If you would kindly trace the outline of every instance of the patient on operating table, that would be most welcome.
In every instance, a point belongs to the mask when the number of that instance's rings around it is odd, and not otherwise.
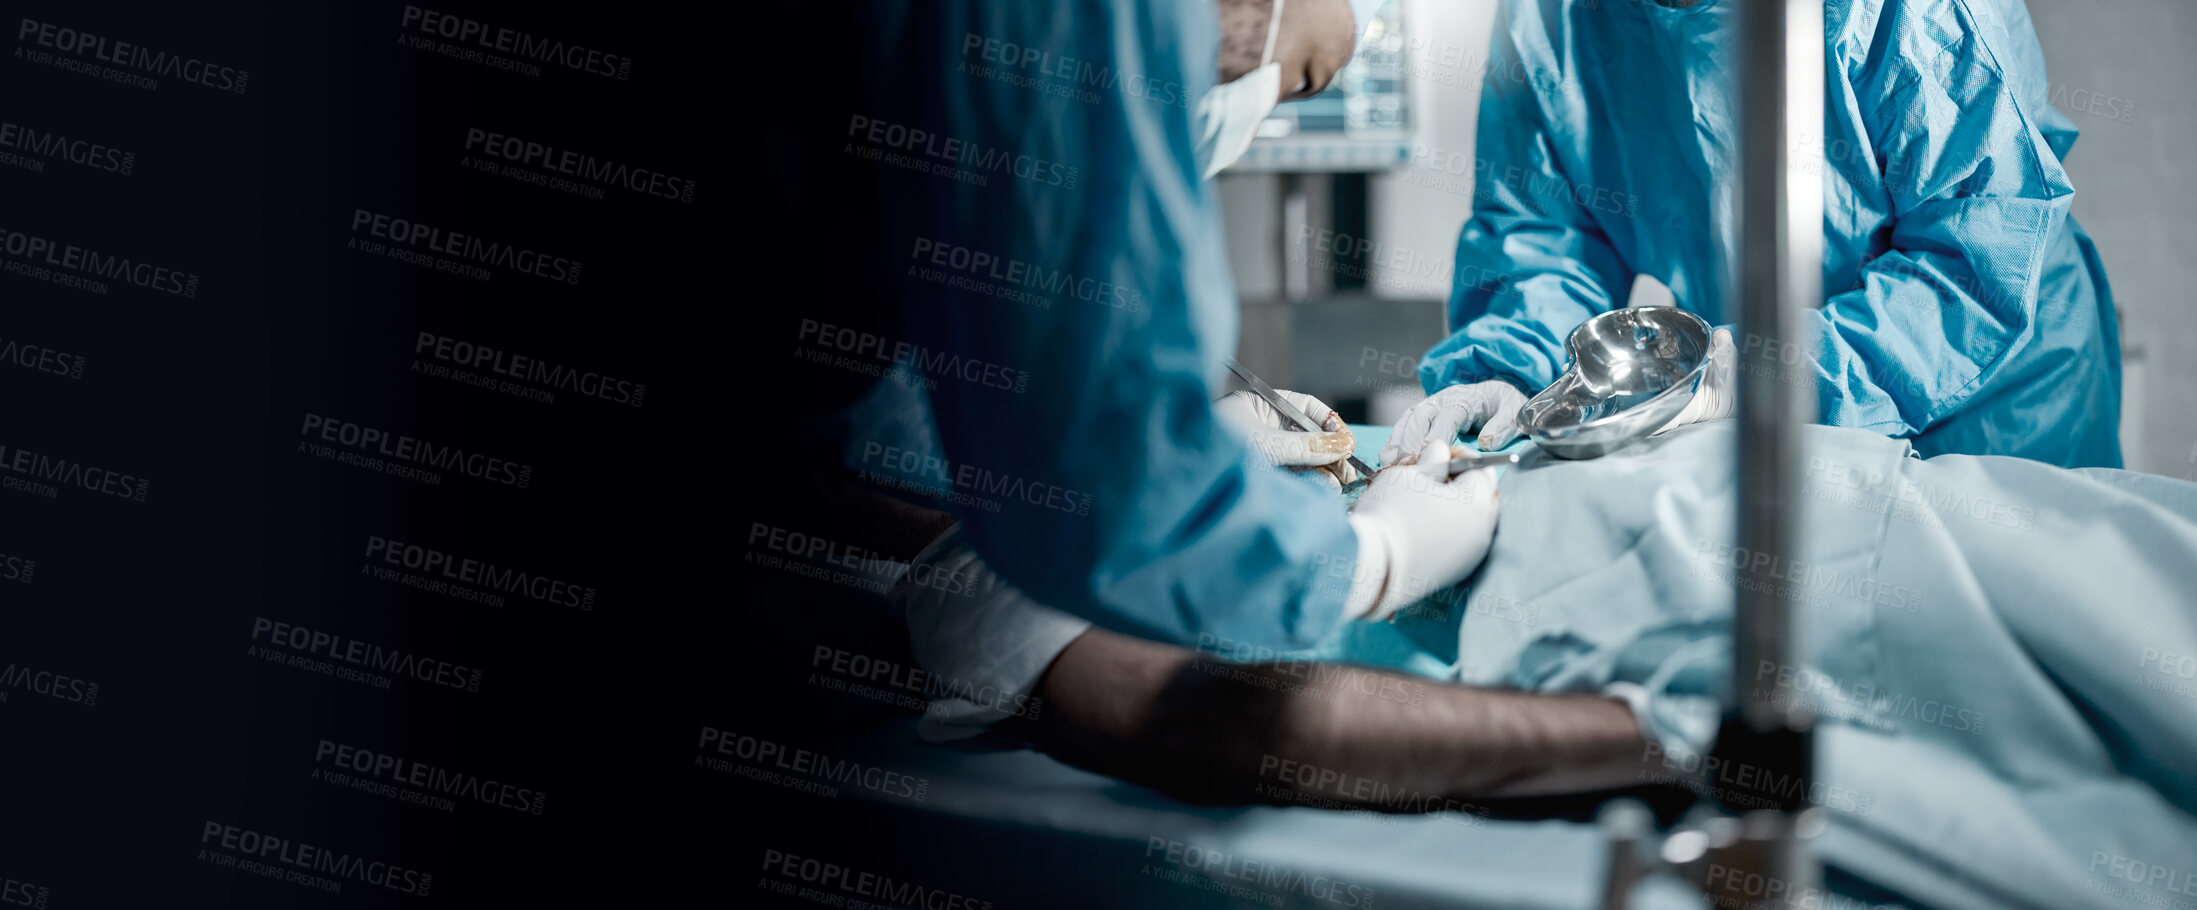
[[[2156,858],[2197,869],[2197,706],[2158,684],[2159,655],[2197,652],[2197,484],[2112,469],[2067,470],[2016,458],[1953,456],[1918,460],[1906,442],[1846,428],[1806,427],[1802,551],[1795,559],[1759,558],[1733,546],[1733,430],[1728,422],[1686,428],[1601,459],[1568,462],[1532,455],[1499,479],[1504,511],[1485,563],[1464,583],[1376,622],[1354,622],[1308,653],[1269,656],[1210,638],[1194,650],[1117,634],[1030,601],[991,573],[951,530],[916,561],[978,582],[954,592],[906,583],[893,594],[920,664],[954,689],[1016,697],[932,700],[920,728],[933,741],[999,733],[1092,768],[1199,798],[1327,804],[1378,802],[1335,781],[1377,781],[1386,789],[1469,799],[1607,790],[1701,773],[1730,677],[1730,610],[1737,585],[1771,585],[1794,603],[1808,658],[1801,667],[1760,667],[1748,676],[1780,698],[1804,699],[1819,718],[1819,793],[1870,794],[1863,816],[1833,816],[1878,837],[1942,828],[1984,794],[2003,821],[1952,842],[1900,843],[1950,864],[2028,856],[2048,892],[2062,863],[2135,832],[2177,855]],[[1043,707],[1032,719],[1010,709],[1034,696]],[[2067,907],[2095,898],[2070,892]]]

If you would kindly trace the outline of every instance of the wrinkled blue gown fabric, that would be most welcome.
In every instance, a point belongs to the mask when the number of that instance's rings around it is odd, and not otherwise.
[[[1458,595],[1412,608],[1385,635],[1430,645],[1413,660],[1392,657],[1409,649],[1363,642],[1342,647],[1418,673],[1441,660],[1457,682],[1545,691],[1609,691],[1614,683],[1645,686],[1663,773],[1676,780],[1701,771],[1730,682],[1732,606],[1737,585],[1768,584],[1788,599],[1804,643],[1796,664],[1748,667],[1751,688],[1806,702],[1819,717],[1816,785],[1809,791],[1839,836],[1824,844],[1829,861],[1931,906],[2111,907],[2176,905],[2197,883],[2197,609],[2197,483],[2112,469],[2062,470],[2019,458],[1949,455],[1920,460],[1906,441],[1821,425],[1805,430],[1799,556],[1770,559],[1734,547],[1733,422],[1684,428],[1602,459],[1575,462],[1532,456],[1501,478],[1504,512],[1487,563]],[[1739,777],[1710,770],[1698,787],[1740,786]]]
[[[812,242],[883,251],[851,268],[884,270],[895,279],[888,299],[876,301],[907,346],[892,373],[855,407],[824,422],[850,472],[935,500],[965,522],[967,536],[1001,575],[1042,601],[1130,634],[1188,643],[1208,634],[1279,645],[1313,642],[1338,624],[1347,586],[1314,582],[1322,567],[1350,563],[1357,549],[1342,508],[1315,484],[1265,468],[1210,409],[1236,341],[1237,312],[1215,189],[1195,172],[1191,109],[1215,79],[1218,26],[1212,4],[1151,1],[966,2],[884,4],[868,12],[850,55],[860,62],[862,99],[845,114],[846,162],[868,162],[878,211],[855,217]]]
[[[1825,130],[1791,151],[1796,165],[1820,169],[1824,181],[1825,301],[1807,314],[1805,349],[1769,351],[1817,389],[1820,421],[1911,439],[1918,452],[2015,455],[2058,465],[2119,467],[2120,350],[2110,292],[2098,253],[2069,213],[2073,190],[2062,164],[2078,136],[2072,121],[2050,106],[2042,53],[2022,0],[1860,0],[1828,4]],[[1538,390],[1560,375],[1567,333],[1588,317],[1624,303],[1636,274],[1654,276],[1672,289],[1678,303],[1721,325],[1737,320],[1718,299],[1718,263],[1731,261],[1738,119],[1733,81],[1736,0],[1708,0],[1676,10],[1645,0],[1508,0],[1495,21],[1473,161],[1475,210],[1458,239],[1447,337],[1423,358],[1418,375],[1427,391],[1496,377]]]

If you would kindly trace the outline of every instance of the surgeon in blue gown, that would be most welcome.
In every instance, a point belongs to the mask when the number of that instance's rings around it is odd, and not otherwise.
[[[766,348],[758,356],[790,372],[775,381],[804,442],[863,483],[950,510],[1001,575],[1061,608],[1130,634],[1188,643],[1211,637],[1269,645],[1310,644],[1350,618],[1376,618],[1466,574],[1484,554],[1494,523],[1493,484],[1431,472],[1380,479],[1347,515],[1327,482],[1270,470],[1213,408],[1236,337],[1237,307],[1211,168],[1250,136],[1242,121],[1213,109],[1252,107],[1251,126],[1278,100],[1315,94],[1349,61],[1354,33],[1377,4],[1321,0],[1084,0],[1042,3],[969,1],[806,6],[767,33],[832,36],[820,84],[785,88],[784,117],[761,117],[790,139],[746,211],[775,221],[758,267],[793,275],[794,304],[764,336],[792,341],[794,359]],[[1342,438],[1327,443],[1333,461],[1350,451]],[[1228,102],[1207,103],[1225,74]]]
[[[1821,422],[1908,438],[1920,453],[2015,455],[2061,466],[2119,466],[2120,353],[2111,295],[2096,248],[2069,212],[2073,189],[2063,165],[2078,130],[2049,104],[2043,55],[2022,0],[1858,0],[1828,3],[1825,131],[1792,152],[1797,166],[1820,168],[1824,182],[1825,300],[1806,314],[1806,349],[1747,352],[1780,360],[1782,372],[1815,386]],[[1483,446],[1516,438],[1515,408],[1562,373],[1566,335],[1586,318],[1624,303],[1637,275],[1668,285],[1678,304],[1725,325],[1737,317],[1717,296],[1717,262],[1736,248],[1731,223],[1739,119],[1732,90],[1737,0],[1505,0],[1495,24],[1476,142],[1474,212],[1458,239],[1448,336],[1422,359],[1418,376],[1431,397],[1397,424],[1396,446],[1478,428]]]

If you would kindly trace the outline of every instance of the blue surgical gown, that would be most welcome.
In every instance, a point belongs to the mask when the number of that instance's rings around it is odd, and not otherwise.
[[[1858,0],[1826,4],[1826,106],[1823,132],[1795,145],[1793,161],[1824,176],[1825,301],[1806,315],[1806,349],[1773,352],[1803,376],[1812,365],[1821,422],[1909,438],[1920,453],[2011,454],[2061,466],[2119,466],[2120,348],[2109,288],[2095,246],[2069,213],[2073,190],[2062,163],[2078,135],[2071,121],[2049,105],[2042,52],[2021,0]],[[1418,375],[1427,391],[1497,377],[1536,390],[1560,375],[1566,335],[1586,318],[1622,303],[1636,275],[1654,276],[1672,289],[1678,303],[1719,324],[1735,320],[1717,295],[1717,262],[1732,254],[1737,111],[1732,91],[1736,0],[1707,0],[1681,10],[1639,0],[1514,0],[1498,13],[1486,70],[1474,158],[1423,154],[1421,163],[1474,176],[1474,212],[1458,239],[1448,336],[1422,360]]]
[[[789,161],[783,179],[866,182],[864,210],[826,213],[831,226],[804,240],[846,252],[835,273],[801,276],[835,286],[853,271],[886,276],[878,300],[829,303],[854,308],[878,343],[848,340],[845,347],[887,352],[900,368],[824,428],[842,444],[843,467],[866,479],[939,503],[960,518],[972,543],[1004,577],[1040,601],[1132,634],[1193,644],[1226,641],[1273,647],[1310,644],[1339,624],[1356,545],[1339,500],[1317,484],[1262,465],[1211,411],[1237,333],[1237,307],[1214,186],[1196,173],[1191,108],[1215,79],[1219,30],[1212,4],[1153,1],[964,2],[861,4],[859,34],[825,63],[860,69],[858,99],[825,98],[839,117],[825,161]],[[847,195],[844,182],[820,189]]]

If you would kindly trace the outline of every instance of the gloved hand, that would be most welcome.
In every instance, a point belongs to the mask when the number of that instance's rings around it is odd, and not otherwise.
[[[1693,398],[1681,412],[1652,435],[1660,435],[1687,424],[1730,418],[1734,414],[1736,402],[1736,347],[1728,330],[1718,328],[1712,335],[1710,354],[1711,366],[1702,379]]]
[[[1473,469],[1453,479],[1446,477],[1450,448],[1446,441],[1428,441],[1411,462],[1378,472],[1348,518],[1358,542],[1358,554],[1344,611],[1348,619],[1387,620],[1396,611],[1464,578],[1484,560],[1493,538],[1499,507],[1494,471]]]
[[[1395,427],[1379,458],[1382,466],[1410,462],[1427,443],[1436,441],[1447,447],[1460,431],[1480,430],[1479,447],[1484,451],[1493,451],[1517,439],[1520,434],[1516,414],[1529,398],[1517,388],[1503,379],[1444,388],[1406,411]]]
[[[1245,434],[1252,449],[1270,463],[1299,472],[1318,472],[1337,489],[1356,480],[1359,473],[1345,461],[1354,451],[1355,441],[1345,422],[1332,409],[1312,396],[1285,390],[1275,391],[1310,418],[1320,421],[1325,432],[1302,431],[1259,396],[1249,391],[1235,391],[1216,402],[1213,409],[1220,418]]]

